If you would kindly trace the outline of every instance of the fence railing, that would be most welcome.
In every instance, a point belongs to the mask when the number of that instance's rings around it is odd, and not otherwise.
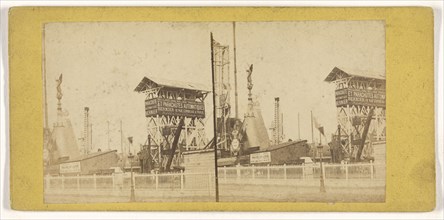
[[[315,164],[305,165],[294,165],[264,166],[247,166],[225,167],[218,167],[218,177],[221,182],[225,181],[245,179],[258,180],[277,180],[298,179],[302,180],[313,179],[319,179],[321,175],[321,168],[319,163]],[[346,180],[353,179],[385,179],[385,164],[365,163],[361,163],[359,164],[323,164],[322,168],[323,170],[323,178],[326,179]]]
[[[267,182],[279,182],[279,180],[297,180],[306,181],[320,178],[321,170],[319,163],[307,165],[290,165],[268,166],[250,166],[218,167],[218,176],[219,182],[223,183],[236,182],[240,180],[253,180],[259,185],[262,179]],[[184,172],[178,173],[156,174],[143,174],[133,173],[133,178],[134,188],[139,191],[150,190],[191,191],[202,191],[213,192],[215,189],[215,173],[210,171],[205,173],[188,173]],[[44,181],[45,190],[112,190],[117,191],[131,188],[131,177],[130,173],[107,175],[45,176]],[[323,176],[325,180],[385,180],[385,164],[364,163],[360,164],[326,164],[322,166],[323,170]]]
[[[185,190],[190,191],[214,191],[215,184],[214,177],[214,172],[202,173],[186,173],[182,172],[180,173],[152,174],[143,174],[133,173],[133,178],[134,188],[137,190],[168,190],[181,191]],[[114,190],[131,189],[131,177],[130,173],[114,174],[111,175],[83,175],[69,176],[45,176],[44,180],[45,190],[52,190],[54,189],[58,190],[72,189],[81,190]]]

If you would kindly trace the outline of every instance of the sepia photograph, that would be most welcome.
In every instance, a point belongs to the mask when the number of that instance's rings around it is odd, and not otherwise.
[[[301,21],[297,22],[236,22],[231,25],[232,31],[221,36],[213,34],[213,72],[215,93],[218,181],[220,201],[231,202],[385,202],[385,153],[386,149],[385,86],[385,25],[383,21]]]
[[[82,3],[57,7],[15,4],[2,9],[5,27],[4,93],[2,146],[0,155],[5,166],[1,174],[4,217],[34,218],[39,210],[49,218],[126,218],[127,213],[136,218],[156,217],[184,218],[189,215],[196,219],[207,215],[216,218],[250,218],[255,213],[262,218],[314,217],[343,218],[347,213],[352,216],[396,212],[395,218],[411,212],[437,218],[442,202],[441,154],[438,99],[443,95],[437,92],[440,68],[436,60],[442,50],[436,43],[439,26],[439,8],[435,5],[370,5],[355,7],[351,3],[330,8],[323,4],[309,6],[283,3],[279,5],[271,4],[222,5],[156,5],[134,3],[133,7],[101,4],[88,6]]]
[[[45,125],[44,132],[44,188],[45,203],[150,202],[195,202],[215,201],[215,156],[212,141],[214,135],[210,35],[212,25],[207,23],[94,22],[82,23],[49,23],[44,26],[44,50],[43,61]]]
[[[43,132],[44,202],[48,204],[136,202],[385,202],[386,164],[385,22],[378,20],[363,21],[217,22],[65,22],[45,24],[42,31],[42,61],[44,125]]]

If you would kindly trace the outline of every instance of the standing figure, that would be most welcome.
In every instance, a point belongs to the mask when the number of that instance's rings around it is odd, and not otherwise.
[[[249,94],[248,95],[250,100],[252,95],[251,93],[252,87],[253,89],[252,77],[251,77],[253,70],[253,64],[251,64],[249,68],[249,69],[246,70],[248,74],[247,78],[248,84],[247,82],[247,87],[249,91]]]

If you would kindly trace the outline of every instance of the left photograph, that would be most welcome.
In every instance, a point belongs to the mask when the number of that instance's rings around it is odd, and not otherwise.
[[[231,26],[222,24],[212,23],[129,22],[84,22],[80,23],[46,23],[42,29],[43,49],[42,61],[44,125],[43,132],[44,203],[98,203],[121,202],[211,202],[216,200],[215,157],[213,142],[214,132],[210,34],[214,30],[223,30]]]

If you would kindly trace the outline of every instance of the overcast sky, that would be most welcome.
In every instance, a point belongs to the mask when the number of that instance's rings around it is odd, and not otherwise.
[[[45,47],[47,82],[48,118],[51,126],[56,119],[56,79],[62,72],[63,76],[62,88],[63,92],[62,107],[69,112],[77,138],[83,135],[83,108],[88,105],[93,126],[93,145],[97,148],[107,149],[107,121],[110,121],[111,137],[111,148],[120,150],[119,122],[123,121],[124,137],[134,136],[135,147],[144,142],[147,136],[144,112],[144,95],[133,91],[144,76],[203,83],[211,88],[210,31],[219,43],[230,46],[230,52],[232,56],[233,37],[232,23],[179,23],[157,22],[91,22],[87,23],[51,23],[45,25]],[[273,118],[274,104],[274,97],[280,97],[280,103],[284,118],[284,133],[286,138],[297,139],[297,114],[300,113],[301,123],[301,138],[311,140],[310,110],[318,119],[319,123],[323,124],[329,139],[336,126],[336,112],[334,92],[335,86],[323,81],[332,69],[336,66],[351,70],[360,75],[360,71],[385,76],[385,38],[384,23],[380,21],[307,21],[303,22],[236,22],[236,38],[239,102],[239,111],[242,118],[247,105],[246,70],[250,64],[254,64],[253,79],[254,86],[252,91],[261,105],[266,126],[270,126]],[[207,119],[207,139],[212,138],[212,95],[206,99]],[[232,61],[230,69],[232,75],[234,69]],[[234,89],[231,100],[234,102]],[[316,132],[315,139],[319,136]]]

